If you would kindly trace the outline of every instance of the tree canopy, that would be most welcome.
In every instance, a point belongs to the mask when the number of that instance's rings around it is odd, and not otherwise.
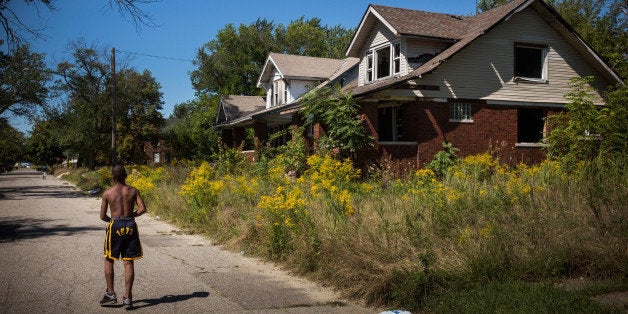
[[[169,119],[165,134],[173,154],[172,158],[186,159],[190,158],[207,160],[213,158],[218,152],[218,134],[212,128],[214,124],[216,114],[219,100],[219,96],[202,95],[196,99],[176,105],[172,114]]]
[[[302,17],[286,25],[276,25],[271,21],[264,19],[259,19],[249,25],[241,24],[237,27],[232,24],[227,25],[219,31],[214,39],[203,45],[198,51],[193,64],[198,68],[191,72],[192,83],[197,93],[247,95],[259,95],[264,93],[256,86],[258,78],[268,54],[272,52],[332,58],[344,58],[344,52],[351,38],[353,31],[345,29],[340,26],[329,27],[321,24],[321,20],[317,18],[306,19]]]
[[[0,117],[0,167],[4,165],[11,165],[21,159],[24,155],[24,148],[25,138],[23,134],[10,125],[6,118]]]
[[[28,46],[24,45],[9,53],[0,52],[0,115],[7,111],[17,115],[33,115],[37,108],[45,104],[48,91],[46,87],[46,82],[50,79],[50,75],[44,63],[44,57],[42,54],[31,52]]]
[[[58,111],[58,115],[50,118],[56,120],[56,124],[61,131],[57,133],[61,144],[80,156],[79,162],[86,162],[91,169],[97,164],[107,163],[110,159],[112,103],[111,96],[112,79],[110,63],[105,52],[99,52],[98,48],[79,42],[74,44],[73,60],[60,63],[57,71],[64,76],[57,83],[56,88],[67,96],[65,103]],[[145,158],[143,154],[144,143],[148,141],[155,145],[164,122],[160,111],[163,104],[160,85],[147,70],[140,73],[132,69],[121,69],[117,76],[117,114],[118,154],[117,159],[129,162],[143,163]]]

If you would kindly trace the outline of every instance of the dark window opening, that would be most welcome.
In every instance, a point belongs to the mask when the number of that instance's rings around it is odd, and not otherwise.
[[[291,139],[290,124],[285,124],[287,125],[282,125],[269,128],[269,143],[271,147],[276,148],[287,144],[287,142]]]
[[[376,50],[377,60],[377,79],[382,78],[390,76],[390,56],[391,50],[390,46],[387,46],[387,47]]]
[[[539,108],[518,108],[517,124],[518,128],[517,136],[517,142],[522,143],[538,143],[542,141],[544,130],[544,116],[543,109]]]
[[[378,109],[378,131],[379,141],[400,141],[403,137],[403,112],[401,107],[383,107]]]
[[[543,74],[545,54],[545,47],[520,46],[515,46],[515,70],[514,77],[544,79]]]

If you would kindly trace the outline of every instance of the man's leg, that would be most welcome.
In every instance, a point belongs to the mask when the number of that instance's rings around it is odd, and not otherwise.
[[[107,286],[107,292],[110,293],[114,293],[114,260],[105,257],[104,269],[106,282]]]
[[[128,261],[123,261],[125,269],[125,282],[126,292],[124,298],[132,298],[132,291],[134,279],[134,261],[132,260],[126,260]]]

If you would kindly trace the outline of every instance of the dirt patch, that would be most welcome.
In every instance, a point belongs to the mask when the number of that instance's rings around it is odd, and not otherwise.
[[[623,290],[622,288],[612,281],[606,280],[593,280],[585,278],[569,278],[555,284],[556,288],[561,288],[568,291],[572,291],[581,290],[594,287],[604,286],[606,285],[617,286],[618,290]],[[603,305],[610,306],[620,310],[623,312],[628,313],[628,291],[616,291],[597,295],[591,299]]]
[[[628,291],[621,292],[615,292],[596,296],[592,298],[592,299],[601,304],[611,306],[618,309],[622,310],[624,312],[628,313]]]

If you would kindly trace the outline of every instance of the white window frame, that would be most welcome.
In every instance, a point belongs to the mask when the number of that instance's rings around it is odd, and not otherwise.
[[[450,115],[449,122],[468,123],[473,123],[473,108],[471,103],[456,102],[450,104]]]
[[[401,73],[401,42],[397,42],[392,44],[392,70],[391,72],[393,75]]]
[[[515,81],[529,82],[536,83],[547,83],[548,79],[548,47],[547,45],[528,43],[522,43],[516,42],[514,46],[513,75]],[[535,77],[517,76],[517,65],[516,67],[517,59],[517,54],[516,52],[517,48],[536,49],[541,50],[541,78]]]
[[[366,62],[365,69],[366,67],[365,76],[365,82],[375,82],[375,81],[389,78],[401,73],[401,66],[402,68],[401,59],[402,56],[401,51],[401,42],[398,40],[384,44],[372,47],[367,51],[365,56]],[[389,75],[384,77],[379,77],[377,64],[378,56],[377,51],[389,48]],[[395,64],[397,60],[399,64],[398,69],[396,69]],[[398,50],[398,56],[396,54]]]
[[[279,81],[277,80],[273,82],[273,92],[271,104],[273,106],[277,106],[279,103]]]
[[[373,56],[374,58],[373,51],[369,51],[367,54],[366,59],[366,75],[365,80],[366,82],[370,82],[374,81],[374,72],[373,68],[374,68]]]

